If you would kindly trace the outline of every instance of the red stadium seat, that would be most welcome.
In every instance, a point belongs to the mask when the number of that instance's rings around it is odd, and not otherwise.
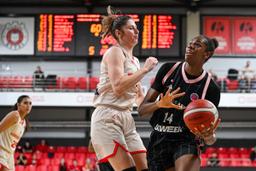
[[[33,86],[33,80],[32,76],[25,76],[23,82],[22,87],[25,88],[32,88]]]
[[[242,164],[241,160],[237,160],[231,159],[230,166],[233,167],[240,167]]]
[[[48,167],[48,171],[59,171],[59,165],[51,165],[49,166]]]
[[[97,77],[91,77],[90,80],[89,84],[90,82],[89,87],[90,90],[95,90],[97,86],[97,85],[99,82],[99,78]]]
[[[69,146],[65,149],[67,149],[67,152],[73,153],[77,151],[77,148],[74,146]]]
[[[236,153],[230,153],[230,158],[233,159],[240,159],[240,154]]]
[[[10,77],[9,84],[9,88],[22,88],[23,77],[21,76],[13,76],[15,77]]]
[[[239,153],[242,154],[250,154],[250,149],[242,147],[240,148],[239,149]]]
[[[205,152],[206,154],[210,154],[214,152],[216,152],[216,148],[212,147],[207,147],[209,148],[206,148]]]
[[[256,160],[252,162],[252,167],[256,167]]]
[[[78,83],[77,87],[82,90],[86,90],[88,87],[87,86],[87,82],[88,78],[86,77],[80,77],[79,76],[78,81],[77,85]]]
[[[242,167],[252,167],[253,166],[251,161],[248,157],[248,159],[243,159],[242,162]]]
[[[64,157],[64,153],[62,152],[55,152],[54,157],[54,158],[58,158],[59,159],[63,157]]]
[[[37,171],[36,165],[29,165],[25,167],[25,171]]]
[[[232,147],[228,148],[228,151],[230,154],[235,153],[239,153],[239,148],[235,147]]]
[[[227,153],[228,151],[228,149],[224,147],[220,147],[218,148],[217,149],[217,153]]]
[[[76,89],[77,87],[77,78],[73,77],[68,77],[66,80],[65,84],[65,88],[70,89]]]
[[[37,171],[48,171],[48,166],[46,165],[41,165],[37,166]]]
[[[25,171],[25,166],[21,165],[16,165],[15,167],[15,171]]]
[[[60,163],[61,158],[56,158],[55,156],[52,160],[51,158],[51,165],[59,165]]]
[[[229,167],[230,165],[230,159],[220,159],[219,166],[224,167]]]
[[[32,159],[32,153],[30,152],[25,152],[24,155],[27,159]]]
[[[65,161],[66,160],[73,160],[75,157],[75,153],[70,153],[68,152],[64,154]]]
[[[225,160],[230,158],[230,157],[229,153],[219,153],[218,156],[219,159],[224,159]]]
[[[83,146],[80,146],[77,148],[77,152],[87,153],[88,151],[88,147]]]
[[[66,151],[66,147],[64,146],[59,146],[56,148],[56,152],[60,152],[65,153]]]
[[[78,166],[84,166],[85,164],[85,158],[77,158],[77,162]]]
[[[207,165],[207,161],[208,159],[207,154],[204,153],[200,155],[201,161],[201,167],[206,167]]]
[[[49,158],[41,158],[40,160],[40,164],[45,165],[50,165],[51,162]]]
[[[77,152],[76,154],[75,152],[75,157],[76,159],[80,158],[85,159],[87,155],[86,154],[86,153]]]

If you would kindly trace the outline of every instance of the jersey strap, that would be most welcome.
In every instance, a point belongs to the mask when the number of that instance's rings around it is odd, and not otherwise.
[[[179,65],[181,62],[178,62],[173,65],[173,66],[167,73],[162,80],[162,85],[164,85],[166,81],[169,77],[175,70]]]
[[[204,87],[201,99],[205,99],[206,93],[210,83],[211,79],[211,75],[208,71],[208,76]]]

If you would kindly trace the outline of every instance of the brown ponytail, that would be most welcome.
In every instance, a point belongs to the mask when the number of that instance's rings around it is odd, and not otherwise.
[[[125,25],[130,18],[132,17],[123,15],[118,15],[119,12],[119,14],[122,12],[118,11],[114,11],[111,7],[112,6],[108,6],[107,9],[107,16],[102,16],[102,22],[101,20],[102,26],[102,37],[103,39],[111,35],[112,36],[118,41],[118,39],[115,34],[115,31],[116,29],[121,30],[121,27]]]

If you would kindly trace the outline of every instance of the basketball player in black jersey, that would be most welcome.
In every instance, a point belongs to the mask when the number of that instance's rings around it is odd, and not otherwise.
[[[200,166],[199,149],[200,141],[208,145],[212,145],[216,141],[215,130],[220,120],[215,124],[212,123],[210,129],[206,129],[202,132],[196,132],[192,133],[186,126],[183,119],[184,106],[187,106],[192,100],[199,99],[206,99],[218,106],[220,98],[220,89],[211,78],[210,74],[206,72],[203,68],[204,63],[213,55],[214,51],[218,46],[217,40],[201,35],[192,39],[186,48],[185,58],[185,62],[170,63],[166,63],[159,69],[154,82],[147,94],[144,100],[138,109],[141,116],[149,116],[153,113],[150,120],[150,123],[154,129],[151,133],[147,157],[148,158],[149,170],[154,171],[200,171]],[[161,93],[160,101],[156,100]]]

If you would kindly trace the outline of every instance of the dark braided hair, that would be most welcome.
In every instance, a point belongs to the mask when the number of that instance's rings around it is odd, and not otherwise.
[[[103,20],[102,18],[102,37],[103,39],[111,35],[112,36],[118,41],[118,39],[115,34],[115,30],[121,30],[122,26],[126,25],[127,21],[132,18],[130,16],[122,15],[118,15],[116,14],[120,12],[115,11],[110,7],[112,6],[108,6],[107,9],[108,16],[102,16]]]

